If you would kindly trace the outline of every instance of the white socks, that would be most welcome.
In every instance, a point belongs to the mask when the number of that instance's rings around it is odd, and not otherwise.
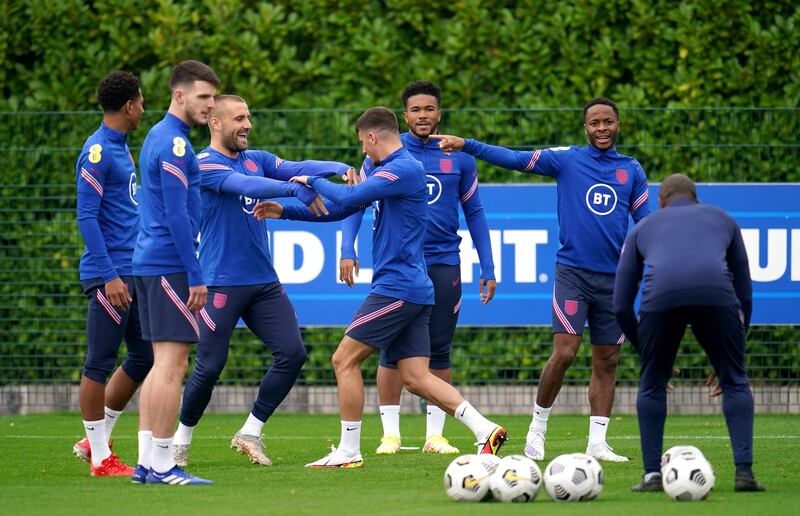
[[[111,409],[108,407],[104,407],[105,417],[105,427],[106,439],[109,441],[114,427],[123,411],[119,411]]]
[[[349,452],[354,455],[360,452],[360,443],[361,421],[347,421],[341,420],[341,435],[339,445],[336,449],[345,452]]]
[[[588,442],[589,446],[602,443],[606,441],[606,437],[609,421],[609,417],[595,416],[590,416],[590,420],[589,437]]]
[[[380,405],[379,408],[383,429],[383,436],[392,435],[400,437],[400,405]]]
[[[427,406],[426,431],[426,440],[427,440],[434,436],[439,436],[443,435],[443,430],[445,422],[446,414],[443,410],[434,404],[428,403]]]
[[[456,408],[454,417],[463,423],[474,433],[476,438],[479,442],[483,438],[494,429],[496,425],[480,414],[469,402],[465,400]]]
[[[172,451],[173,437],[163,438],[158,438],[152,437],[152,457],[152,470],[159,473],[164,473],[175,467]]]
[[[191,445],[193,430],[197,427],[193,426],[187,426],[179,422],[178,428],[173,438],[173,445],[186,445]]]
[[[83,421],[85,431],[91,447],[91,458],[92,464],[96,467],[101,465],[103,460],[109,457],[111,453],[106,435],[105,424],[105,419],[97,421]]]
[[[153,442],[152,444],[153,436],[152,431],[139,430],[138,435],[138,458],[137,463],[147,469],[151,469],[153,452]]]
[[[263,427],[265,423],[256,418],[251,412],[246,421],[239,431],[242,435],[256,436],[260,436]]]
[[[541,407],[537,404],[534,405],[532,420],[528,430],[534,431],[547,432],[547,424],[550,413],[552,409],[552,406],[547,408]]]

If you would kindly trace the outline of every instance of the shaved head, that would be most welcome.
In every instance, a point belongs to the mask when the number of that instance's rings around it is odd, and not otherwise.
[[[215,105],[209,114],[209,118],[213,117],[218,118],[223,117],[228,106],[234,103],[241,103],[246,104],[246,101],[242,98],[236,95],[225,94],[227,95],[218,95],[214,97]]]
[[[685,199],[694,202],[698,202],[695,184],[689,177],[683,174],[677,173],[671,175],[664,180],[661,184],[659,192],[659,204],[662,208],[668,206],[677,199]]]

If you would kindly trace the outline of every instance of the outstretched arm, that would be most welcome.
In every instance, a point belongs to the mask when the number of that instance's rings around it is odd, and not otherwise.
[[[506,169],[529,173],[534,173],[554,177],[558,175],[560,168],[555,149],[549,149],[530,151],[516,151],[504,147],[491,145],[472,139],[465,139],[455,136],[433,134],[429,136],[440,140],[439,146],[444,152],[462,151],[486,162]],[[568,148],[557,148],[563,150]]]

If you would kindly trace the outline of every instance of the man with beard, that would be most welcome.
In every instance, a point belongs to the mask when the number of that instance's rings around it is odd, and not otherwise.
[[[262,427],[291,389],[306,359],[306,353],[293,307],[274,269],[268,246],[267,227],[252,216],[254,206],[261,199],[296,196],[315,214],[327,213],[320,197],[309,187],[286,181],[294,175],[318,176],[345,175],[351,167],[342,163],[319,161],[288,162],[268,152],[248,149],[248,138],[252,125],[248,106],[242,98],[234,95],[223,95],[215,97],[215,106],[209,115],[210,146],[198,154],[203,212],[200,230],[202,236],[199,252],[204,284],[209,285],[209,304],[200,311],[199,325],[200,337],[195,368],[184,389],[179,426],[174,439],[173,457],[179,466],[186,466],[193,432],[209,402],[215,385],[226,363],[232,333],[241,317],[247,326],[272,352],[273,362],[263,379],[250,415],[231,441],[231,447],[248,457],[253,463],[270,466],[272,461],[266,456],[261,438]]]
[[[309,186],[332,202],[326,204],[330,214],[315,218],[294,206],[285,206],[267,201],[256,206],[255,214],[260,220],[266,217],[324,222],[341,219],[363,209],[366,204],[374,203],[376,215],[372,254],[374,269],[371,292],[356,313],[332,358],[337,381],[341,430],[339,445],[323,458],[305,465],[310,468],[352,468],[364,466],[359,444],[365,393],[360,365],[375,351],[384,351],[390,364],[396,364],[403,383],[410,390],[453,415],[474,433],[477,443],[477,453],[496,454],[507,438],[507,430],[482,416],[453,386],[430,373],[429,367],[430,349],[428,323],[434,299],[433,285],[426,273],[423,245],[428,218],[427,191],[424,167],[402,146],[397,120],[393,111],[384,107],[373,107],[362,113],[356,123],[356,131],[364,152],[375,160],[376,172],[355,186],[336,185],[317,177],[297,176],[292,180]]]
[[[212,69],[203,63],[189,59],[176,65],[170,77],[171,101],[167,115],[149,131],[141,149],[140,162],[142,179],[140,206],[140,229],[133,257],[133,271],[139,303],[143,337],[153,342],[154,364],[142,387],[140,406],[139,461],[131,479],[135,483],[180,485],[209,484],[213,482],[191,475],[174,464],[171,448],[182,383],[187,368],[190,345],[199,339],[199,330],[195,313],[205,305],[207,293],[196,254],[195,240],[198,234],[200,218],[199,170],[194,150],[188,138],[191,125],[204,125],[214,104],[214,96],[220,81]]]
[[[400,135],[403,145],[423,166],[427,174],[429,216],[424,245],[427,273],[433,283],[435,299],[429,326],[431,353],[429,368],[433,374],[448,383],[452,382],[450,354],[452,340],[460,311],[462,290],[459,246],[461,239],[457,232],[459,227],[459,205],[463,212],[481,264],[480,293],[482,303],[488,303],[493,297],[496,285],[488,227],[478,193],[478,180],[476,159],[462,152],[446,153],[439,149],[437,140],[429,139],[436,131],[441,118],[441,87],[430,81],[416,81],[407,85],[400,96],[404,109],[403,117],[410,130]],[[403,386],[396,366],[388,363],[385,353],[381,353],[377,382],[383,433],[380,445],[375,452],[379,454],[394,454],[399,452],[401,445],[400,422],[400,403]],[[341,278],[349,287],[354,284],[354,273],[358,275],[358,262],[354,242],[364,213],[360,212],[344,220],[340,269]],[[447,454],[460,452],[443,435],[446,414],[435,404],[427,404],[426,439],[422,452]],[[365,179],[377,168],[368,156],[361,167]]]
[[[600,460],[622,462],[629,460],[613,452],[605,440],[615,392],[615,374],[620,347],[625,338],[616,321],[612,307],[614,277],[621,247],[626,234],[630,215],[636,223],[649,213],[646,175],[636,159],[617,153],[615,145],[619,129],[618,107],[608,99],[600,97],[589,101],[583,109],[583,125],[590,145],[551,148],[533,151],[517,151],[451,136],[431,136],[441,139],[440,148],[445,151],[463,151],[485,161],[504,168],[554,177],[557,181],[559,234],[560,248],[557,252],[552,314],[554,339],[553,351],[542,373],[524,450],[525,455],[536,460],[545,459],[544,445],[549,415],[567,370],[574,361],[582,339],[583,329],[588,317],[592,343],[592,373],[589,385],[589,399],[591,410],[589,438],[586,453]]]

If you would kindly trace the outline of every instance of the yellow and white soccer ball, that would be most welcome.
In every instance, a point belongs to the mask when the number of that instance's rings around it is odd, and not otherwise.
[[[492,497],[496,500],[503,502],[530,502],[534,500],[540,491],[543,481],[543,477],[540,469],[534,461],[522,455],[510,455],[501,459],[495,471],[490,478],[489,486]]]
[[[489,491],[489,478],[497,467],[499,459],[492,455],[484,455],[469,454],[460,456],[453,460],[447,468],[444,475],[444,487],[447,494],[452,500],[463,502],[478,502],[486,498]]]

